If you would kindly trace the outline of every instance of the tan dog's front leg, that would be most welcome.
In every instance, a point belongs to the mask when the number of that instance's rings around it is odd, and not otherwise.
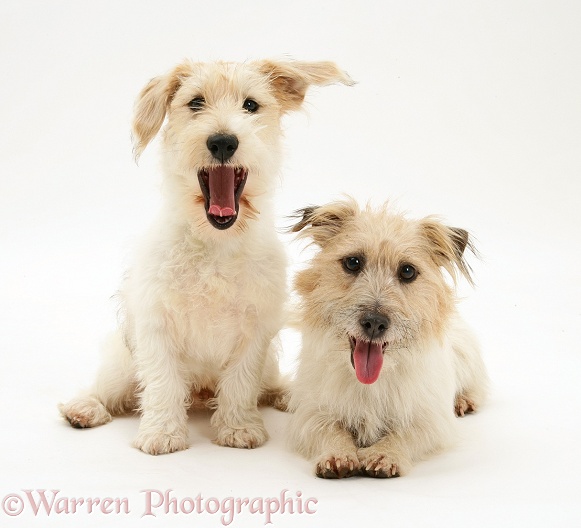
[[[433,423],[426,422],[421,424],[417,423],[410,425],[404,429],[392,431],[371,446],[358,449],[358,456],[361,463],[361,472],[366,475],[377,478],[388,478],[402,476],[408,473],[414,463],[439,450],[447,444],[445,433],[447,429],[442,422],[439,426]],[[452,412],[444,416],[444,420],[452,420]]]
[[[366,475],[377,478],[388,478],[397,477],[405,473],[411,467],[411,463],[407,459],[401,448],[390,436],[383,438],[375,444],[365,448],[360,448],[357,452],[361,466],[361,472]]]
[[[268,435],[263,423],[262,417],[258,409],[258,399],[266,355],[273,335],[269,332],[261,331],[257,323],[257,314],[253,311],[247,310],[244,330],[237,347],[233,352],[229,363],[217,385],[215,402],[216,410],[211,419],[212,425],[217,428],[216,443],[223,446],[241,448],[257,448],[266,442]]]
[[[310,441],[318,446],[320,454],[316,460],[315,472],[318,477],[328,479],[345,478],[358,474],[360,465],[356,446],[352,434],[336,422],[324,428],[319,428],[314,432]]]

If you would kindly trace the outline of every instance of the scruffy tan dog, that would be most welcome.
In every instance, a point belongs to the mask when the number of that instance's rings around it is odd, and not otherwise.
[[[302,299],[300,323],[303,334],[303,346],[289,406],[294,413],[291,419],[291,441],[302,454],[316,462],[316,475],[325,478],[339,478],[360,474],[384,478],[406,474],[415,462],[449,445],[455,438],[455,416],[476,410],[486,393],[487,377],[475,338],[457,314],[453,289],[446,281],[442,268],[454,278],[457,270],[471,282],[469,269],[462,256],[467,245],[472,249],[467,231],[446,227],[434,218],[412,221],[384,210],[360,209],[353,200],[299,210],[301,220],[292,229],[303,237],[309,237],[321,248],[308,267],[297,274],[295,286]]]
[[[282,407],[279,374],[272,340],[281,326],[283,305],[286,298],[285,255],[275,232],[271,202],[281,158],[281,116],[301,106],[309,85],[324,85],[336,82],[351,84],[349,77],[330,62],[277,62],[268,60],[244,63],[183,63],[172,71],[149,82],[137,99],[134,122],[135,152],[138,157],[167,120],[162,139],[165,180],[165,206],[159,220],[150,231],[120,291],[124,322],[107,344],[105,361],[90,392],[60,407],[62,415],[76,428],[99,426],[111,420],[111,416],[140,409],[142,416],[135,445],[148,454],[168,453],[188,448],[187,410],[197,397],[210,398],[215,411],[212,418],[220,445],[244,448],[260,447],[268,437],[256,404],[260,400]]]

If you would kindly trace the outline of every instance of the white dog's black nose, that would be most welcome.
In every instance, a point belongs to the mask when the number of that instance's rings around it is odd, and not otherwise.
[[[373,313],[370,312],[363,315],[363,316],[359,321],[365,335],[371,339],[375,339],[381,337],[387,331],[389,324],[389,319],[381,314],[375,312]]]
[[[209,137],[207,141],[207,146],[213,157],[223,163],[232,157],[238,147],[239,143],[236,136],[228,134],[214,134]]]

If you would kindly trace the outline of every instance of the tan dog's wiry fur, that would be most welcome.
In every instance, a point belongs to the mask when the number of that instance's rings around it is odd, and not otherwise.
[[[275,232],[271,203],[281,159],[281,116],[301,106],[309,85],[352,84],[348,76],[331,63],[279,62],[265,60],[245,63],[183,63],[167,74],[153,79],[141,92],[136,105],[134,123],[135,150],[138,157],[168,119],[162,137],[165,201],[163,212],[147,237],[121,289],[123,323],[107,344],[105,361],[90,392],[59,407],[63,416],[75,427],[94,427],[108,422],[115,415],[139,409],[142,417],[135,445],[149,454],[167,453],[188,448],[187,408],[203,398],[216,409],[211,419],[220,445],[245,448],[258,447],[268,438],[256,403],[260,400],[284,408],[278,369],[272,341],[281,326],[283,305],[286,298],[285,255]]]
[[[289,407],[293,412],[290,431],[292,443],[305,456],[314,461],[316,475],[325,478],[337,478],[360,474],[376,477],[389,477],[406,474],[415,462],[451,444],[455,437],[455,416],[476,410],[486,394],[487,377],[476,340],[457,313],[453,289],[446,281],[442,269],[454,277],[457,270],[471,282],[468,266],[463,259],[464,248],[471,246],[467,231],[447,227],[432,217],[415,221],[382,210],[360,209],[353,200],[300,210],[301,219],[293,229],[321,248],[308,267],[297,275],[295,286],[302,299],[300,319],[303,343],[297,375],[292,388]]]

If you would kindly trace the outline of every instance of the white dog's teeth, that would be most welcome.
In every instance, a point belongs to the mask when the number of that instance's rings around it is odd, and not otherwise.
[[[327,461],[326,464],[326,469],[330,470],[331,468],[331,466],[330,461]]]

